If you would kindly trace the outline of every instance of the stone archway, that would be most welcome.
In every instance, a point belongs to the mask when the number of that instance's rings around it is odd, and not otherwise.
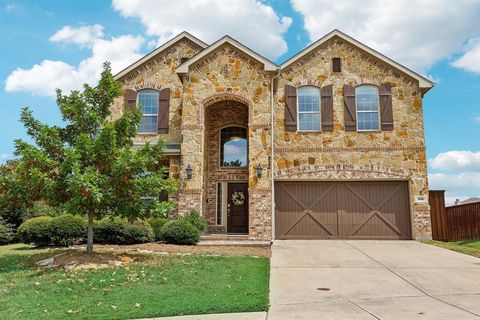
[[[204,157],[203,161],[204,165],[203,169],[204,177],[204,205],[203,215],[208,219],[209,227],[209,232],[216,233],[224,233],[228,232],[230,216],[227,216],[227,192],[233,184],[237,185],[242,183],[247,184],[249,175],[248,164],[248,144],[247,142],[245,166],[238,167],[234,166],[225,166],[222,159],[222,130],[226,128],[243,128],[245,133],[245,138],[248,142],[248,135],[249,117],[250,109],[248,100],[241,96],[232,94],[220,94],[211,97],[203,101],[202,115],[204,132]],[[245,206],[246,214],[246,219],[245,233],[248,233],[248,201]]]

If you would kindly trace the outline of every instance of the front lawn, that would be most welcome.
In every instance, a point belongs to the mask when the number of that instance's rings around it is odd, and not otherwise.
[[[445,248],[465,254],[471,255],[480,258],[480,240],[467,240],[465,241],[451,242],[429,241],[427,243],[435,245],[440,247]]]
[[[39,259],[57,254],[59,250],[47,249],[34,249],[30,246],[22,244],[0,246],[0,319],[63,319],[67,318],[80,319],[121,319],[192,314],[252,311],[263,311],[268,309],[268,292],[269,262],[268,258],[262,258],[239,256],[175,255],[162,255],[128,254],[137,261],[125,267],[110,267],[98,270],[83,270],[47,269],[36,267],[33,263]]]

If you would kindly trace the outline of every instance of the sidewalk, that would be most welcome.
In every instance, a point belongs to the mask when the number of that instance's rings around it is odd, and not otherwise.
[[[231,313],[217,314],[197,315],[181,316],[167,317],[144,319],[137,319],[140,320],[266,320],[266,312],[249,312],[247,313]]]

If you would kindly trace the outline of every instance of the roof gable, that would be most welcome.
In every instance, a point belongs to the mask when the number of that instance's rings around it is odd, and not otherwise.
[[[115,75],[114,78],[117,80],[121,78],[136,68],[140,66],[170,47],[183,39],[187,39],[191,41],[196,44],[203,49],[207,48],[208,46],[207,44],[185,31],[184,31],[151,52],[135,62]]]
[[[300,59],[318,47],[331,39],[336,36],[368,53],[389,65],[394,67],[399,70],[413,78],[419,81],[420,88],[424,88],[431,89],[435,84],[434,82],[419,74],[398,63],[375,50],[336,29],[319,39],[303,50],[299,52],[280,65],[280,70],[284,69],[296,61]]]
[[[232,46],[246,54],[262,64],[263,64],[265,71],[274,71],[278,70],[278,66],[276,64],[255,52],[229,36],[226,35],[187,61],[177,67],[177,73],[183,74],[188,73],[190,66],[201,60],[209,54],[226,43]]]

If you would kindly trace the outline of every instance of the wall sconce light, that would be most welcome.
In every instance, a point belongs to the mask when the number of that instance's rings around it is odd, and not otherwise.
[[[189,179],[189,181],[192,177],[192,169],[190,165],[191,164],[188,164],[185,170],[186,171],[187,179]]]
[[[262,178],[263,172],[263,168],[259,163],[256,167],[256,171],[257,175],[258,178]]]

